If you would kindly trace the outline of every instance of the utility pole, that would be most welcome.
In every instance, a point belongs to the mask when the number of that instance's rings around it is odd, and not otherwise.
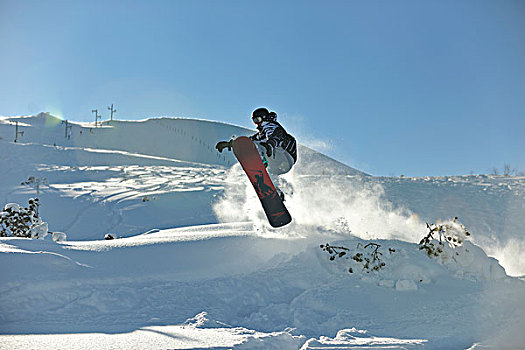
[[[72,127],[73,126],[68,124],[68,120],[66,120],[65,123],[65,138],[66,138],[70,139],[71,131]],[[69,134],[68,132],[69,130]]]
[[[93,112],[92,113],[96,114],[95,115],[95,127],[97,127],[97,125],[98,119],[102,118],[100,117],[102,116],[98,115],[98,110],[96,109],[91,111]]]
[[[115,110],[112,103],[111,107],[107,107],[109,108],[107,109],[111,111],[110,119],[112,122],[113,118],[113,114],[117,112],[116,108]]]
[[[17,142],[18,138],[18,135],[23,136],[24,132],[23,131],[19,131],[18,122],[19,121],[14,122],[16,123],[15,130],[15,138],[14,142]]]

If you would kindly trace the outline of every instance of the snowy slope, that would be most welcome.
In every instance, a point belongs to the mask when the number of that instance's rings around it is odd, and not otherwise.
[[[73,123],[64,121],[49,114],[41,113],[35,116],[0,118],[0,139],[12,141],[15,137],[15,123],[18,122],[19,131],[24,133],[18,137],[18,143],[34,143],[59,146],[108,150],[124,151],[129,153],[162,157],[190,162],[230,166],[237,163],[231,152],[218,153],[215,149],[215,143],[220,140],[228,140],[233,136],[240,136],[254,134],[253,130],[223,123],[204,120],[177,118],[154,118],[141,121],[107,121],[96,127],[91,123]],[[301,145],[298,151],[301,155],[300,162],[297,168],[304,173],[310,174],[327,172],[354,175],[367,176],[365,174]]]
[[[0,141],[4,151],[0,156],[0,161],[13,165],[8,168],[1,180],[6,184],[0,188],[2,202],[26,202],[28,193],[37,193],[34,185],[18,186],[32,176],[47,183],[41,186],[40,200],[49,205],[42,207],[42,213],[54,230],[67,232],[73,239],[93,239],[102,237],[107,233],[113,233],[119,236],[127,236],[144,232],[150,229],[165,228],[217,222],[210,200],[222,193],[227,172],[234,163],[232,152],[218,153],[213,146],[219,140],[228,140],[234,135],[249,135],[249,130],[222,123],[197,120],[161,118],[135,122],[115,121],[98,128],[85,124],[66,123],[50,115],[40,114],[36,116],[6,118],[0,119]],[[296,167],[296,173],[321,174],[348,174],[358,176],[368,176],[301,145],[299,150],[301,157]],[[14,138],[16,121],[23,134],[16,143],[7,141]],[[75,207],[68,204],[71,199],[75,199]],[[57,207],[64,208],[60,211],[48,209]]]
[[[217,122],[163,118],[134,122],[113,122],[98,129],[86,124],[73,124],[67,135],[64,122],[43,114],[32,117],[1,118],[0,128],[0,205],[10,202],[26,204],[29,197],[38,195],[42,203],[40,212],[50,229],[67,233],[67,241],[0,238],[0,258],[5,268],[0,277],[0,348],[106,349],[111,348],[317,349],[330,348],[422,348],[437,349],[522,347],[525,282],[507,275],[525,275],[523,224],[525,220],[525,179],[484,176],[461,176],[442,178],[374,178],[303,147],[300,162],[280,186],[288,193],[287,205],[295,221],[279,231],[269,228],[249,183],[230,153],[219,154],[212,148],[215,141],[250,132],[244,129]],[[425,222],[447,221],[457,215],[473,235],[469,241],[438,259],[431,259],[416,245],[427,232]],[[384,268],[368,273],[348,256],[332,260],[320,245],[328,244],[363,252],[370,240],[379,245]],[[15,120],[25,134],[13,143]],[[109,241],[102,240],[106,232],[125,238]],[[38,190],[35,181],[23,184],[31,176],[41,181]]]

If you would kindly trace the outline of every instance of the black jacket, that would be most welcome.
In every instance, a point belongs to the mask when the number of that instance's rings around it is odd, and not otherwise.
[[[287,151],[292,157],[295,163],[297,159],[297,147],[295,138],[286,132],[284,128],[276,121],[272,121],[268,122],[263,122],[257,126],[258,133],[251,136],[250,139],[256,141],[261,141],[266,142],[274,147],[280,147]]]

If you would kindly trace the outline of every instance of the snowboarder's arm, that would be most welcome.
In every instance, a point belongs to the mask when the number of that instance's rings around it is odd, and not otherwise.
[[[274,155],[275,152],[274,151],[275,146],[272,144],[268,142],[260,142],[260,146],[261,144],[266,149],[268,158],[269,157],[273,157],[271,156]]]
[[[277,127],[272,128],[268,128],[268,144],[274,148],[278,146],[286,150],[293,158],[295,163],[297,159],[296,146],[296,142],[294,137],[287,133],[283,127],[276,123]]]
[[[276,127],[268,136],[268,144],[272,145],[273,147],[277,147],[281,142],[281,141],[285,140],[286,136],[286,134],[285,130],[281,127]]]
[[[269,145],[274,148],[277,146],[278,142],[279,141],[275,138],[270,138],[267,143]]]
[[[231,141],[221,141],[217,143],[215,147],[221,153],[224,148],[228,148],[228,151],[231,151],[233,143],[233,140],[229,140]]]

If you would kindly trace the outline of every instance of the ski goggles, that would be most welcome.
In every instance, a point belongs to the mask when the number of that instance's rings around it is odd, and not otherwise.
[[[263,119],[263,117],[261,116],[254,116],[253,118],[252,116],[252,120],[255,124],[259,124],[262,123]]]

